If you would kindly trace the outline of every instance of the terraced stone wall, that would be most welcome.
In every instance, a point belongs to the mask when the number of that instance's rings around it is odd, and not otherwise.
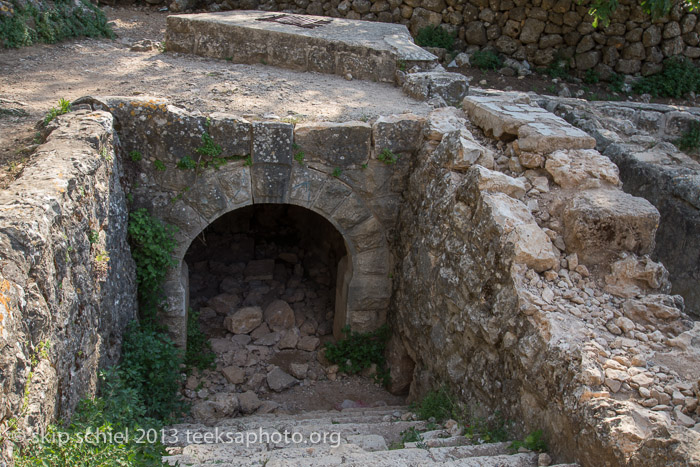
[[[660,71],[662,62],[666,57],[681,56],[694,60],[700,58],[700,25],[696,14],[684,11],[680,6],[675,6],[667,18],[654,21],[640,9],[639,2],[622,0],[608,27],[595,29],[588,11],[588,2],[581,3],[571,0],[342,0],[320,1],[298,0],[294,1],[274,0],[208,0],[202,3],[192,0],[175,0],[170,5],[173,12],[202,6],[210,11],[245,10],[289,11],[294,13],[398,23],[408,26],[414,36],[426,25],[440,25],[456,36],[455,50],[463,50],[470,46],[481,49],[490,48],[509,58],[521,61],[526,60],[533,66],[546,66],[556,60],[566,59],[572,69],[582,72],[592,69],[605,79],[612,73],[648,75]],[[154,0],[150,3],[161,3],[169,0]]]

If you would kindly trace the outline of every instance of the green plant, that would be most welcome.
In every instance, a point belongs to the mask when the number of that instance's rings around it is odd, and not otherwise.
[[[361,166],[361,170],[362,168],[363,170],[368,168],[368,164],[367,163],[363,163]]]
[[[684,131],[680,138],[676,143],[676,146],[682,151],[687,152],[691,152],[697,150],[700,146],[700,125],[696,122],[692,122],[688,128]]]
[[[142,156],[141,152],[137,151],[138,150],[134,150],[129,153],[130,158],[133,162],[137,162],[141,161],[143,157]]]
[[[401,71],[406,71],[407,67],[407,64],[405,60],[398,59],[396,63],[397,64],[397,68]]]
[[[455,39],[455,35],[450,33],[445,29],[439,26],[430,25],[420,29],[417,34],[415,40],[416,44],[423,47],[436,47],[451,50],[454,44]]]
[[[94,230],[90,230],[88,234],[88,239],[90,244],[94,244],[98,242],[99,240],[99,232]]]
[[[633,91],[638,94],[647,93],[653,96],[680,98],[686,96],[691,92],[700,92],[700,69],[691,62],[685,58],[679,58],[673,57],[664,61],[662,72],[642,78],[633,85]]]
[[[169,268],[175,266],[176,262],[172,256],[176,244],[174,238],[175,228],[166,225],[156,218],[152,217],[147,210],[142,208],[130,214],[130,220],[128,226],[128,233],[132,248],[132,256],[136,264],[136,272],[139,300],[142,311],[148,314],[150,318],[154,317],[157,306],[160,304],[162,292],[161,287]]]
[[[384,354],[387,342],[390,336],[390,331],[387,324],[372,332],[360,333],[352,331],[347,325],[341,329],[345,337],[337,342],[326,344],[324,355],[332,363],[338,364],[339,371],[351,374],[356,374],[375,365],[377,369],[375,378],[383,383],[388,384],[389,373],[387,369]]]
[[[43,121],[44,125],[48,125],[51,121],[57,117],[57,116],[65,114],[71,111],[71,103],[67,99],[61,98],[58,103],[58,107],[52,107],[45,116]]]
[[[488,443],[503,442],[509,440],[509,435],[507,430],[505,421],[498,412],[497,412],[495,417],[488,421],[487,421],[482,418],[470,418],[469,422],[465,425],[465,436],[471,439],[474,439],[481,443]]]
[[[600,81],[600,77],[598,73],[598,72],[591,68],[591,69],[586,70],[585,75],[584,73],[583,81],[588,84],[594,84],[599,82]]]
[[[608,79],[608,88],[610,92],[617,93],[622,93],[624,84],[624,76],[616,73],[612,73]]]
[[[213,138],[206,132],[204,132],[201,137],[202,141],[202,145],[194,150],[201,155],[210,157],[219,156],[222,152],[222,147],[214,142]]]
[[[164,171],[166,170],[166,166],[165,165],[161,160],[157,159],[153,162],[153,163],[155,170],[160,171]]]
[[[382,162],[387,165],[391,165],[395,164],[398,160],[400,156],[395,154],[391,150],[384,148],[377,156],[378,160]]]
[[[146,416],[167,421],[175,421],[184,408],[177,396],[181,380],[180,365],[182,361],[182,354],[165,332],[153,324],[133,322],[129,328],[122,346],[122,362],[119,367],[120,375],[127,387],[132,388],[143,403]]]
[[[252,157],[253,156],[250,155],[246,156],[244,166],[252,166]]]
[[[299,150],[294,155],[294,160],[298,162],[301,166],[302,164],[303,166],[305,155],[303,151]]]
[[[494,52],[490,50],[478,50],[473,53],[470,58],[470,64],[478,68],[483,71],[486,70],[496,70],[501,68],[503,63],[499,55]]]
[[[569,77],[569,67],[570,69],[569,61],[564,59],[555,59],[546,67],[544,71],[548,75],[552,78],[560,78],[560,79]]]
[[[213,367],[216,356],[213,352],[210,344],[207,338],[201,331],[198,320],[199,312],[190,309],[188,313],[187,328],[187,345],[184,362],[188,368],[196,368],[202,370]]]
[[[334,168],[331,174],[333,177],[337,178],[341,176],[342,172],[342,171],[339,167],[335,167],[337,168]]]
[[[445,385],[435,390],[428,392],[421,402],[412,404],[411,409],[417,414],[420,419],[424,420],[435,419],[438,423],[451,418],[458,419],[457,412],[458,407],[455,400]]]
[[[71,37],[83,36],[94,37],[114,37],[105,16],[99,8],[85,0],[74,2],[67,0],[58,0],[48,3],[24,2],[17,0],[9,0],[9,12],[4,10],[0,16],[0,47],[13,48],[30,45],[37,42],[53,43]]]
[[[196,169],[198,165],[197,162],[193,160],[190,156],[186,155],[181,158],[176,164],[179,169],[184,170],[192,170]]]
[[[106,251],[102,251],[98,253],[97,253],[95,257],[95,261],[100,262],[109,262],[110,258],[108,253]]]
[[[519,451],[518,450],[523,447],[531,451],[539,452],[543,452],[547,451],[547,444],[543,438],[543,434],[541,430],[536,430],[531,433],[522,441],[513,441],[509,447],[513,452]]]
[[[418,442],[422,441],[422,437],[420,432],[415,427],[411,427],[401,432],[401,442],[404,443],[414,442]]]

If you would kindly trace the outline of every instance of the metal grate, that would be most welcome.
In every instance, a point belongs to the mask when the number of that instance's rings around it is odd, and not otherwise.
[[[306,16],[283,14],[268,17],[258,18],[257,21],[276,22],[286,24],[308,29],[312,29],[324,25],[331,23],[332,19],[320,19]]]

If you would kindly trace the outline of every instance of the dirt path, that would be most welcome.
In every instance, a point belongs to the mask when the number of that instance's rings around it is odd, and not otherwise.
[[[263,65],[239,65],[217,60],[179,54],[162,53],[158,48],[144,52],[132,51],[130,46],[144,40],[163,41],[167,14],[147,8],[107,8],[104,9],[118,37],[114,40],[83,38],[52,45],[40,45],[14,50],[0,50],[0,171],[0,187],[4,187],[20,170],[34,147],[35,125],[60,98],[71,100],[87,95],[130,95],[145,94],[169,98],[174,104],[205,112],[221,111],[234,113],[248,118],[277,116],[296,120],[366,120],[378,115],[411,112],[422,114],[429,110],[428,106],[409,98],[394,86],[363,81],[349,81],[337,76],[294,72]]]

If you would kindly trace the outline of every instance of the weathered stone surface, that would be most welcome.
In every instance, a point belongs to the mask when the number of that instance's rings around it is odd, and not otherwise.
[[[236,394],[230,393],[217,393],[208,400],[195,403],[191,410],[193,416],[202,421],[212,423],[220,419],[233,417],[239,412],[239,402]]]
[[[340,123],[322,122],[320,123],[301,123],[296,125],[294,133],[295,142],[299,148],[296,152],[303,152],[304,162],[321,162],[330,166],[344,168],[352,166],[360,166],[368,161],[371,141],[371,128],[369,124],[362,122],[348,122]]]
[[[564,237],[568,251],[577,253],[582,262],[590,264],[602,261],[622,251],[627,251],[642,255],[650,252],[654,245],[654,237],[658,224],[659,212],[647,201],[616,190],[590,190],[578,194],[568,203],[564,210]]]
[[[278,367],[277,367],[270,371],[267,375],[267,382],[270,389],[276,392],[280,392],[293,386],[299,383],[300,381],[286,373]]]
[[[488,96],[467,96],[463,102],[463,106],[472,121],[482,128],[487,134],[500,139],[516,136],[518,148],[521,151],[545,154],[553,152],[559,149],[586,149],[595,147],[595,140],[584,132],[572,126],[562,119],[547,111],[529,104],[529,98],[518,95],[514,102],[499,98]]]
[[[436,149],[436,158],[443,166],[452,170],[461,171],[465,171],[474,164],[478,164],[492,169],[494,165],[494,158],[492,152],[476,141],[471,133],[465,127],[457,131],[452,131],[444,135],[440,143]]]
[[[297,348],[300,350],[308,351],[310,352],[315,350],[320,346],[320,341],[317,337],[313,336],[305,336],[300,338],[297,344]]]
[[[606,157],[594,150],[578,150],[564,151],[560,150],[548,155],[545,164],[545,168],[552,176],[555,182],[563,188],[577,188],[582,189],[599,187],[605,183],[616,187],[619,183],[618,168]]]
[[[523,180],[514,178],[497,171],[487,169],[479,165],[475,165],[469,172],[470,180],[474,180],[480,191],[495,192],[503,193],[515,199],[520,199],[525,195],[526,189]]]
[[[224,293],[226,294],[221,294],[214,297],[207,302],[207,304],[210,308],[214,309],[216,313],[225,316],[232,313],[236,309],[240,302],[239,296],[235,295]]]
[[[230,366],[223,369],[222,368],[222,372],[227,381],[231,384],[240,384],[244,383],[246,379],[244,370],[236,366]]]
[[[26,165],[21,176],[0,192],[0,345],[0,372],[3,382],[0,392],[0,430],[6,434],[15,432],[6,423],[17,416],[16,432],[32,436],[41,432],[58,418],[69,420],[79,400],[95,395],[98,369],[119,362],[121,336],[137,311],[135,268],[127,241],[128,208],[120,179],[125,176],[119,159],[115,153],[112,114],[82,110],[57,117],[46,130],[47,139],[32,155],[32,162]],[[0,464],[11,459],[11,434],[0,441]],[[98,258],[100,254],[108,256],[108,261]],[[90,240],[91,229],[97,234]]]
[[[413,378],[413,372],[415,365],[399,336],[392,334],[387,344],[386,357],[388,366],[390,370],[390,376],[389,391],[394,394],[402,394],[408,392],[408,390]]]
[[[612,264],[610,274],[605,276],[606,285],[605,290],[614,295],[627,298],[630,298],[652,289],[662,293],[670,293],[671,284],[668,279],[669,274],[665,267],[661,264],[653,261],[647,256],[639,258],[634,255],[629,255],[622,259]]]
[[[382,116],[377,119],[372,127],[372,135],[375,151],[380,151],[384,149],[388,149],[395,153],[412,153],[418,150],[423,139],[423,132],[426,125],[425,118],[410,114],[401,114],[403,115]]]
[[[282,300],[275,300],[267,306],[264,312],[264,319],[272,331],[284,331],[288,330],[294,326],[294,312],[286,302]]]
[[[246,307],[240,309],[233,314],[228,316],[224,320],[224,327],[234,334],[248,334],[260,325],[262,322],[263,315],[260,307]]]
[[[259,17],[270,16],[267,12],[254,10],[172,16],[168,21],[166,36],[166,48],[175,52],[188,53],[230,60],[235,63],[259,63],[263,61],[271,65],[300,70],[344,75],[349,72],[356,78],[393,83],[398,60],[434,63],[435,57],[414,44],[405,26],[384,23],[333,18],[332,24],[310,29],[269,21],[257,21]],[[357,20],[360,16],[359,10],[369,14],[371,2],[365,0],[356,0],[350,13],[354,13]],[[428,22],[434,14],[438,23],[443,16],[428,10],[416,8],[413,17],[421,10],[428,14]],[[362,41],[354,40],[358,26],[363,30]]]
[[[243,273],[246,281],[261,281],[272,280],[273,278],[275,263],[274,259],[265,259],[261,260],[254,260],[248,263]]]
[[[255,412],[262,404],[262,403],[255,392],[248,390],[248,391],[238,394],[238,400],[240,404],[240,409],[241,413],[246,414],[250,414]]]
[[[468,94],[468,80],[462,75],[457,73],[441,72],[420,72],[418,73],[412,73],[407,76],[403,86],[404,91],[410,96],[422,100],[426,100],[437,97],[442,98],[449,105],[456,105]]]

